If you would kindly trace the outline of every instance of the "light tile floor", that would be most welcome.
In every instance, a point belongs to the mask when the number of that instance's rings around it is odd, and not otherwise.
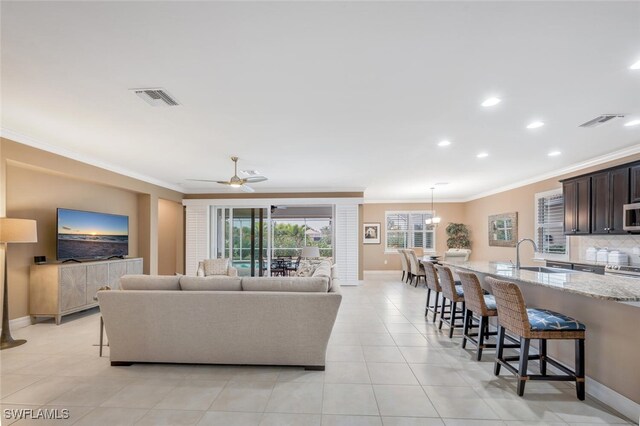
[[[492,376],[492,351],[487,351],[483,362],[474,361],[470,352],[461,349],[459,337],[449,338],[424,318],[425,287],[414,288],[400,282],[396,274],[371,274],[360,287],[343,287],[343,301],[327,352],[326,372],[305,371],[301,368],[172,365],[135,365],[128,367],[110,367],[107,348],[102,359],[97,355],[99,315],[95,310],[66,318],[60,326],[47,322],[17,330],[13,337],[29,339],[27,345],[0,352],[0,402],[3,425],[15,422],[5,417],[5,409],[67,408],[71,413],[68,420],[18,420],[15,425],[133,425],[341,425],[537,425],[630,424],[607,407],[588,397],[585,402],[578,401],[571,383],[530,382],[522,399],[515,394],[515,382],[511,375]]]

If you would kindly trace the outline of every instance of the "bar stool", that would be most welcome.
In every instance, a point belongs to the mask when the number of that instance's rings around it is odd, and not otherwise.
[[[454,328],[462,328],[464,324],[465,301],[462,286],[454,280],[451,269],[445,266],[436,265],[442,290],[443,298],[439,327],[440,330],[445,322],[449,327],[449,338],[453,337]],[[445,309],[447,299],[448,300],[450,309],[447,313]],[[460,302],[462,310],[458,312],[457,307]],[[457,323],[456,320],[461,320],[461,323]],[[448,313],[448,317],[444,315]]]
[[[462,347],[466,347],[467,340],[474,344],[477,348],[477,360],[480,361],[482,357],[482,351],[486,348],[495,348],[497,344],[487,343],[485,341],[488,337],[497,335],[497,332],[489,332],[489,318],[498,316],[495,298],[491,295],[484,293],[478,278],[475,274],[470,272],[458,271],[458,275],[463,289],[466,308],[465,312]],[[478,325],[473,324],[474,314],[479,318]],[[472,333],[472,329],[478,327],[478,333]]]
[[[487,277],[487,282],[491,285],[496,301],[499,325],[496,361],[493,374],[499,375],[501,365],[518,377],[517,391],[519,396],[523,396],[526,380],[533,380],[576,381],[577,398],[581,400],[585,400],[585,339],[586,329],[585,325],[570,317],[548,310],[527,308],[519,287],[514,283]],[[547,356],[547,343],[549,339],[575,340],[575,372]],[[506,329],[520,338],[520,356],[503,356],[505,334]],[[540,375],[528,374],[528,360],[540,360]],[[529,355],[530,339],[540,339],[539,353],[535,355]],[[547,375],[547,363],[551,364],[567,375]],[[518,368],[508,363],[516,360],[520,361]]]
[[[425,309],[425,317],[427,317],[429,311],[433,312],[433,317],[432,322],[435,323],[439,312],[439,298],[442,291],[436,269],[433,263],[429,261],[422,262],[425,272],[425,278],[427,289],[427,297]],[[431,305],[429,304],[432,290],[435,294],[435,304]]]

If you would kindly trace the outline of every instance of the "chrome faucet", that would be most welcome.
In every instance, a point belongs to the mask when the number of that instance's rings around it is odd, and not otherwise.
[[[523,238],[518,241],[516,247],[516,269],[520,269],[521,266],[519,249],[522,242],[529,241],[533,246],[536,253],[538,250],[537,246],[534,240],[533,240],[529,238]]]

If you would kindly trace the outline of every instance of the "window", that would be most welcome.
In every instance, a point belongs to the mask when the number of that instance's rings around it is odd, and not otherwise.
[[[422,247],[427,251],[435,251],[435,231],[433,227],[425,225],[425,219],[429,218],[433,216],[432,212],[405,212],[387,211],[385,214],[385,251],[395,251],[400,248]]]
[[[536,194],[535,199],[535,214],[536,220],[535,224],[536,242],[541,257],[548,258],[567,258],[567,239],[564,233],[563,227],[564,215],[564,207],[562,189],[555,190]]]

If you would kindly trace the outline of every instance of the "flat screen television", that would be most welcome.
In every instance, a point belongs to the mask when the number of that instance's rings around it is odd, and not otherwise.
[[[114,256],[128,256],[128,234],[129,229],[128,216],[58,208],[57,213],[57,260],[80,259],[89,259],[108,258]]]

